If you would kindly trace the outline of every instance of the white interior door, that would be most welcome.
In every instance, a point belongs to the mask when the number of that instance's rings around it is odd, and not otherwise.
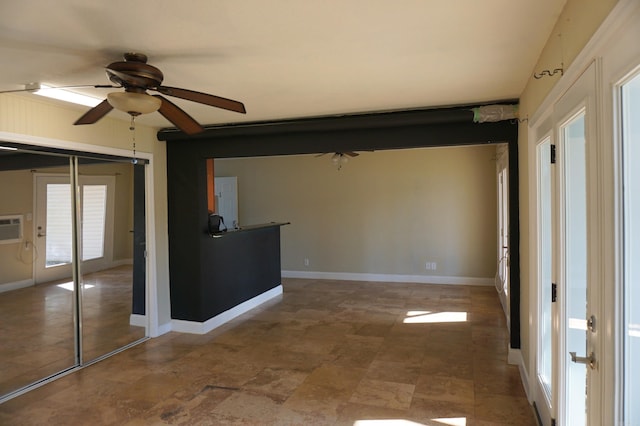
[[[238,225],[238,198],[237,177],[215,177],[214,182],[216,201],[216,210],[219,215],[223,217],[224,222],[228,229],[236,228]]]

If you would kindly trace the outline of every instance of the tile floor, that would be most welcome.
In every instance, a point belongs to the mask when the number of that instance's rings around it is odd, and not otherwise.
[[[525,396],[517,367],[506,364],[508,336],[504,317],[494,287],[451,286],[284,279],[284,295],[205,335],[170,333],[148,341],[0,405],[0,424],[7,425],[227,425],[346,425],[353,426],[430,425],[536,425],[535,416]]]

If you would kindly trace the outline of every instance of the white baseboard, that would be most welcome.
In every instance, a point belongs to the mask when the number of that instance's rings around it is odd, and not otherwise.
[[[142,327],[146,327],[147,325],[147,320],[146,315],[136,314],[131,314],[130,317],[130,325],[135,326]]]
[[[533,402],[529,390],[529,377],[524,364],[521,351],[520,349],[515,349],[509,348],[508,355],[508,363],[511,365],[516,365],[518,366],[522,382],[527,398],[530,404]]]
[[[26,279],[28,280],[23,280],[9,283],[1,284],[0,285],[0,293],[11,291],[24,288],[29,287],[34,285],[34,280],[32,279]]]
[[[164,324],[158,325],[157,330],[157,334],[150,336],[151,337],[157,337],[170,332],[172,331],[172,324],[173,323],[169,322]]]
[[[200,322],[180,320],[172,320],[171,325],[172,331],[196,334],[205,334],[241,315],[269,300],[279,296],[283,293],[283,287],[280,285],[238,305],[204,322]]]
[[[365,273],[342,273],[330,272],[308,271],[287,271],[283,270],[280,275],[284,278],[321,279],[334,280],[357,281],[384,282],[412,283],[460,285],[494,286],[494,278],[446,276],[422,275],[373,274]]]
[[[124,265],[133,265],[133,259],[131,258],[129,259],[125,259],[113,260],[111,263],[111,267],[116,267]]]

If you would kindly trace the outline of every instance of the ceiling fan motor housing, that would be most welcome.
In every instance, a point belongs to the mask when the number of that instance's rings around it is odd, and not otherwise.
[[[130,91],[139,91],[135,89],[145,90],[149,88],[155,88],[161,85],[164,77],[162,72],[157,68],[146,63],[147,59],[146,55],[135,53],[128,53],[124,55],[125,61],[120,61],[109,64],[106,68],[108,77],[114,83],[124,86],[126,90],[134,89]],[[112,70],[119,74],[109,72]]]

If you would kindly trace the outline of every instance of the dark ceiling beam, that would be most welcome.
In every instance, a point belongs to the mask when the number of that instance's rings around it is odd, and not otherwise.
[[[242,123],[204,126],[204,132],[190,136],[176,129],[163,129],[158,132],[158,139],[162,141],[185,140],[207,140],[227,137],[290,133],[308,133],[322,131],[342,131],[360,129],[394,128],[410,126],[438,124],[467,123],[472,122],[474,117],[473,108],[483,105],[466,105],[463,106],[360,114],[349,114],[334,116]],[[491,102],[491,104],[517,104],[517,100]]]
[[[361,151],[496,143],[517,140],[517,122],[505,121],[489,123],[473,123],[473,106],[406,111],[360,115],[352,115],[257,123],[244,123],[206,128],[203,133],[190,136],[175,130],[161,130],[158,134],[158,139],[167,141],[170,148],[175,144],[175,149],[186,148],[196,151],[203,157],[221,158],[323,153],[328,152]]]

